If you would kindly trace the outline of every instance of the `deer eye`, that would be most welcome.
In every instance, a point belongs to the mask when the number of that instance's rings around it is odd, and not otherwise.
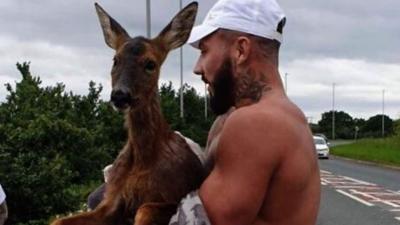
[[[156,63],[154,61],[150,60],[148,60],[145,64],[145,72],[150,74],[154,72],[156,68]]]

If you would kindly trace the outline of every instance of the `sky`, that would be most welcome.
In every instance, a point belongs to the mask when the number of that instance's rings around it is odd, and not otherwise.
[[[335,109],[347,112],[354,117],[367,119],[372,116],[382,113],[384,101],[384,113],[395,119],[400,118],[400,10],[400,0],[337,0],[333,1],[319,0],[278,0],[286,15],[287,19],[280,56],[280,73],[283,80],[287,79],[287,92],[290,99],[300,107],[311,122],[318,122],[322,113],[332,109],[333,82],[335,85]],[[4,101],[7,92],[3,84],[8,83],[13,84],[22,78],[16,69],[16,62],[30,61],[32,74],[41,76],[44,85],[53,85],[60,82],[66,84],[66,89],[78,94],[86,94],[88,90],[88,83],[92,80],[105,86],[101,97],[108,101],[111,88],[110,78],[113,50],[106,46],[94,7],[94,0],[0,0],[0,101]],[[126,29],[131,36],[146,35],[146,0],[97,0],[100,5]],[[152,35],[154,38],[179,10],[179,0],[151,0],[152,18]],[[192,70],[198,56],[198,51],[187,45],[183,49],[184,82],[196,88],[200,94],[204,96],[204,85],[199,77],[194,75]],[[160,83],[172,81],[175,88],[179,88],[180,66],[179,50],[170,53],[162,68]],[[216,0],[199,0],[199,12],[195,23],[200,24]],[[183,0],[184,6],[192,1]]]

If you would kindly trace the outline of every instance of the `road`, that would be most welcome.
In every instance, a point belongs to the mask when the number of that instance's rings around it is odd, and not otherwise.
[[[397,170],[370,165],[361,164],[355,162],[334,158],[327,160],[320,160],[321,180],[322,188],[321,205],[317,225],[400,225],[400,170]]]

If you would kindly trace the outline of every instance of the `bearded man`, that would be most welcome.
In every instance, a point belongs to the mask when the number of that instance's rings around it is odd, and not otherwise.
[[[174,225],[187,224],[242,225],[256,224],[275,225],[315,225],[320,199],[320,180],[317,160],[311,132],[306,119],[301,110],[286,96],[278,69],[280,48],[285,18],[283,11],[275,0],[220,0],[210,10],[203,23],[193,29],[189,42],[194,47],[202,51],[194,70],[209,87],[211,109],[219,116],[210,131],[206,150],[208,157],[206,164],[210,173],[198,191],[190,194],[182,201],[177,213],[169,223]]]

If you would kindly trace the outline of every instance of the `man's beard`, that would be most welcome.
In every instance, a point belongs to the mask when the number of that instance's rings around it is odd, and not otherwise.
[[[221,115],[227,112],[231,107],[235,105],[235,81],[233,76],[232,63],[230,59],[226,57],[222,64],[215,74],[215,79],[212,85],[213,93],[210,97],[210,106],[213,111],[216,115]]]

